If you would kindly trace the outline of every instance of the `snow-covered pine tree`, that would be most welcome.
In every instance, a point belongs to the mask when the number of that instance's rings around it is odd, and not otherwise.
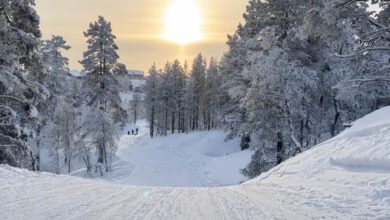
[[[44,67],[44,78],[43,83],[45,83],[46,87],[56,95],[64,95],[69,79],[70,71],[68,67],[69,61],[67,57],[63,56],[62,52],[70,49],[71,48],[64,39],[60,36],[52,36],[52,38],[41,43],[40,51],[42,59],[42,63]]]
[[[221,82],[219,72],[219,67],[216,59],[212,58],[211,57],[207,71],[205,91],[205,98],[206,118],[205,126],[209,130],[213,128],[216,128],[220,120],[219,113],[221,111],[220,106],[221,105],[220,98],[220,92]]]
[[[133,113],[133,123],[136,124],[139,116],[140,107],[142,103],[142,97],[139,91],[135,91],[133,95],[133,97],[131,101],[131,106]]]
[[[145,90],[145,106],[146,110],[147,118],[150,124],[150,135],[152,139],[155,135],[156,116],[158,100],[158,96],[159,80],[159,74],[156,65],[154,64],[150,69],[148,73],[150,73],[149,74],[146,79],[146,83],[144,88]]]
[[[205,59],[201,53],[193,61],[192,69],[190,75],[191,81],[193,88],[192,87],[193,96],[192,94],[193,102],[192,117],[192,121],[191,130],[196,130],[204,128],[205,119],[205,105],[204,101],[205,95],[205,91],[206,75],[207,67]]]
[[[164,68],[161,73],[161,80],[159,96],[159,100],[161,111],[160,109],[160,114],[159,121],[161,121],[162,128],[162,132],[165,136],[167,135],[171,125],[170,123],[170,119],[171,113],[174,107],[174,103],[173,99],[174,95],[174,82],[172,68],[172,64],[169,62],[167,62]]]
[[[40,48],[40,52],[44,69],[44,74],[41,83],[45,85],[51,93],[50,97],[45,103],[41,103],[44,115],[43,119],[39,125],[39,132],[36,139],[38,150],[41,148],[40,144],[47,149],[51,154],[56,173],[60,172],[61,163],[59,159],[64,157],[64,164],[67,164],[68,172],[70,172],[73,155],[74,141],[75,131],[77,127],[76,112],[75,106],[73,105],[76,101],[74,96],[77,91],[73,91],[75,80],[70,74],[68,66],[69,61],[67,57],[63,56],[62,51],[69,50],[70,48],[65,40],[60,36],[52,36],[51,39],[43,41]],[[60,150],[63,150],[64,155],[60,155]]]
[[[118,62],[119,57],[117,53],[118,48],[114,40],[116,38],[112,33],[111,23],[107,21],[100,15],[98,20],[90,24],[88,29],[84,34],[87,39],[88,49],[84,54],[84,58],[80,62],[83,66],[83,70],[86,74],[84,81],[84,98],[87,100],[86,105],[92,107],[87,124],[90,136],[98,154],[98,166],[104,165],[106,171],[108,171],[110,166],[108,158],[109,149],[115,150],[115,133],[125,120],[125,112],[120,106],[120,99],[118,89],[118,83],[113,75],[127,68]]]
[[[15,166],[29,168],[35,170],[37,165],[36,149],[34,149],[32,143],[35,136],[40,116],[36,107],[38,103],[49,97],[49,93],[44,86],[37,82],[36,80],[42,77],[42,69],[37,50],[41,34],[39,28],[39,18],[36,12],[33,8],[34,4],[34,0],[15,0],[13,1],[0,1],[0,105],[0,163],[6,163]]]
[[[184,70],[181,64],[178,60],[175,60],[172,64],[171,68],[173,80],[172,104],[171,121],[171,129],[172,133],[174,133],[176,129],[179,132],[183,130],[183,124],[182,126],[183,120],[182,120],[184,109],[184,104],[183,106],[185,94],[185,81],[186,77],[184,73]]]
[[[360,29],[367,26],[367,21],[362,20],[366,14],[363,7],[357,3],[362,1],[306,1],[300,0],[278,1],[260,1],[252,0],[249,4],[244,15],[245,23],[239,25],[235,34],[228,39],[229,50],[222,60],[221,72],[224,79],[223,88],[225,92],[225,123],[233,135],[244,135],[250,133],[256,136],[259,141],[258,147],[263,148],[258,155],[266,156],[277,161],[280,156],[277,150],[282,145],[283,158],[287,158],[309,147],[338,133],[342,128],[343,121],[364,112],[355,108],[355,112],[342,110],[348,105],[345,101],[339,100],[340,92],[334,89],[338,82],[342,82],[345,77],[355,70],[357,62],[341,61],[334,54],[338,51],[345,53],[354,49],[355,43],[353,38],[359,37]],[[354,104],[365,105],[365,100],[354,100]],[[373,93],[366,90],[366,94]],[[370,18],[368,23],[373,22]]]
[[[340,5],[339,10],[344,10],[346,15],[355,20],[354,31],[354,40],[350,43],[354,45],[352,48],[341,50],[336,52],[339,62],[348,63],[354,70],[347,72],[337,85],[337,98],[340,102],[343,115],[347,116],[345,120],[352,121],[380,107],[390,104],[390,83],[389,66],[390,34],[389,30],[390,8],[388,2],[379,0],[380,1],[358,1],[360,5],[360,10],[353,11],[349,10],[351,4]],[[364,10],[369,6],[368,3],[378,3],[381,9],[374,15]],[[352,111],[355,114],[347,114]]]

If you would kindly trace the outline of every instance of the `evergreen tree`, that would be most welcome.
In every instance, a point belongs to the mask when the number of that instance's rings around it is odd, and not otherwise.
[[[87,124],[88,129],[91,135],[93,145],[95,146],[99,156],[98,161],[98,167],[104,166],[106,171],[110,170],[108,157],[109,149],[116,149],[114,141],[115,137],[114,133],[124,120],[125,116],[125,112],[120,106],[120,99],[118,89],[119,87],[114,75],[126,68],[118,62],[119,57],[117,53],[118,48],[114,41],[116,37],[112,34],[111,23],[100,16],[97,21],[90,24],[89,28],[84,34],[87,39],[88,49],[84,54],[84,58],[80,62],[84,67],[83,71],[87,74],[84,80],[84,96],[87,105],[92,107]]]
[[[199,55],[194,59],[190,76],[193,88],[192,87],[193,95],[192,94],[193,102],[192,123],[191,127],[193,131],[194,130],[202,129],[203,127],[200,122],[204,122],[205,111],[204,102],[204,96],[206,76],[206,71],[207,69],[205,60],[201,53]]]
[[[36,81],[42,77],[42,67],[37,50],[41,33],[39,29],[39,18],[34,9],[34,1],[30,0],[17,0],[13,1],[0,1],[0,105],[0,163],[7,163],[14,166],[30,168],[34,170],[38,168],[37,150],[33,145],[35,135],[40,119],[39,109],[37,105],[45,100],[50,94],[44,86]]]
[[[150,124],[150,135],[152,139],[155,135],[156,115],[157,110],[158,94],[159,78],[158,71],[155,64],[149,69],[149,74],[146,80],[145,89],[145,105],[147,113],[147,119],[149,120]]]

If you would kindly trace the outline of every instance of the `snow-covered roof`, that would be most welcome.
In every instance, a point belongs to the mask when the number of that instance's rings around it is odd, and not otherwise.
[[[144,71],[136,70],[128,70],[128,74],[130,75],[137,76],[144,76]]]
[[[72,76],[79,77],[86,76],[84,75],[86,74],[81,71],[75,70],[71,70],[70,73]]]

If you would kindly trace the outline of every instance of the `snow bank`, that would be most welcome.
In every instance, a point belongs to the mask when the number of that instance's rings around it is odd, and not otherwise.
[[[355,122],[352,127],[343,132],[338,138],[338,143],[341,147],[337,154],[332,156],[331,161],[336,164],[357,168],[366,169],[381,169],[390,170],[390,107],[385,107]]]

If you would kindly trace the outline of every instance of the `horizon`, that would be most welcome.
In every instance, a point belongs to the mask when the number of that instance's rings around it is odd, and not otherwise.
[[[166,0],[161,1],[149,0],[137,0],[130,2],[123,0],[112,2],[107,2],[103,0],[88,0],[81,2],[74,0],[61,0],[56,1],[42,0],[36,2],[36,8],[41,20],[42,39],[48,39],[53,35],[61,35],[72,48],[64,53],[69,59],[69,69],[81,71],[83,67],[78,63],[87,47],[86,38],[82,35],[90,23],[95,21],[101,15],[111,22],[113,33],[117,38],[116,42],[119,48],[118,53],[120,57],[120,62],[124,63],[129,70],[143,70],[146,74],[153,63],[160,67],[168,61],[178,60],[191,62],[197,54],[201,53],[208,58],[214,57],[221,58],[227,49],[227,35],[234,33],[237,26],[242,20],[242,15],[248,1],[237,0],[226,2],[219,0],[208,2],[204,0]],[[201,23],[201,36],[193,41],[185,39],[175,39],[176,36],[171,36],[176,32],[168,33],[175,43],[167,36],[165,24],[169,11],[172,11],[176,3],[182,3],[186,1],[190,2],[198,6]],[[184,16],[183,12],[175,16]],[[190,39],[193,36],[181,36]],[[174,16],[172,20],[180,20]],[[184,19],[179,26],[184,22],[189,22]],[[185,31],[193,30],[187,27]],[[75,15],[70,15],[70,11]],[[192,15],[198,13],[194,11]]]

